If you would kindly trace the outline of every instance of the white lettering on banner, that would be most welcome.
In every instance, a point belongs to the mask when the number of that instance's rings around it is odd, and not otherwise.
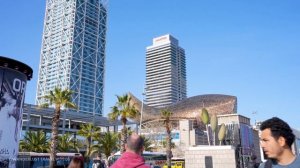
[[[15,78],[13,82],[13,90],[16,92],[20,92],[21,94],[25,93],[26,82],[22,81],[19,79]]]

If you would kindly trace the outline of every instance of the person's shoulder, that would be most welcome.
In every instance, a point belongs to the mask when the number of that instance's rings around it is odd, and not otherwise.
[[[295,163],[294,161],[295,165],[300,166],[300,155],[296,156],[296,160]]]
[[[263,163],[260,163],[259,168],[264,168],[265,166],[265,162],[261,162]]]
[[[257,168],[266,168],[264,167],[269,168],[270,168],[274,166],[274,161],[270,159],[268,159],[264,162],[260,163],[259,167]]]

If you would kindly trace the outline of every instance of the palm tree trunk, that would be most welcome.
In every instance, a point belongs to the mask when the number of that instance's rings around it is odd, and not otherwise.
[[[60,115],[60,107],[56,107],[55,110],[52,120],[52,133],[51,138],[50,155],[50,163],[49,167],[51,168],[55,168],[56,164],[56,155],[57,151],[56,150],[57,146],[58,134],[58,127]]]
[[[88,166],[90,163],[90,161],[91,149],[92,151],[91,147],[92,141],[92,137],[88,137],[87,140],[87,144],[88,142],[85,156],[85,161]]]
[[[127,139],[127,131],[126,124],[127,123],[123,122],[123,127],[121,135],[121,144],[120,151],[122,155],[124,153],[126,149],[125,150],[125,146]]]

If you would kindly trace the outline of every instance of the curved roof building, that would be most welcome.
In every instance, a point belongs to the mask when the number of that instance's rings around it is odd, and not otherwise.
[[[136,108],[143,111],[142,122],[144,123],[149,121],[156,120],[161,118],[160,113],[161,110],[166,109],[173,111],[172,120],[187,119],[194,119],[200,116],[200,112],[202,108],[206,108],[210,114],[228,114],[237,113],[237,97],[228,95],[212,94],[200,95],[188,98],[171,105],[162,108],[158,108],[150,107],[144,104],[142,110],[142,102],[129,92],[132,102]],[[140,120],[139,116],[136,121]]]

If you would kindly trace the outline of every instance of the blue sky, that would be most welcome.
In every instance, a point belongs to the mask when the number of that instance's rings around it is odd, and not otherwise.
[[[238,100],[238,112],[254,120],[264,120],[273,116],[277,116],[287,121],[293,127],[300,129],[300,72],[300,13],[299,9],[300,1],[294,0],[285,1],[275,0],[264,0],[241,1],[231,0],[221,1],[191,0],[187,1],[171,0],[154,0],[150,1],[140,0],[110,0],[109,5],[106,60],[104,114],[108,113],[116,101],[115,95],[120,95],[129,91],[141,99],[145,78],[145,50],[152,42],[152,38],[169,33],[178,39],[180,46],[184,48],[186,52],[187,82],[188,97],[203,94],[225,94],[237,96]],[[22,0],[0,2],[0,55],[19,60],[32,67],[34,71],[34,77],[28,84],[25,102],[34,104],[39,63],[45,5],[44,0],[31,0],[30,2]]]

